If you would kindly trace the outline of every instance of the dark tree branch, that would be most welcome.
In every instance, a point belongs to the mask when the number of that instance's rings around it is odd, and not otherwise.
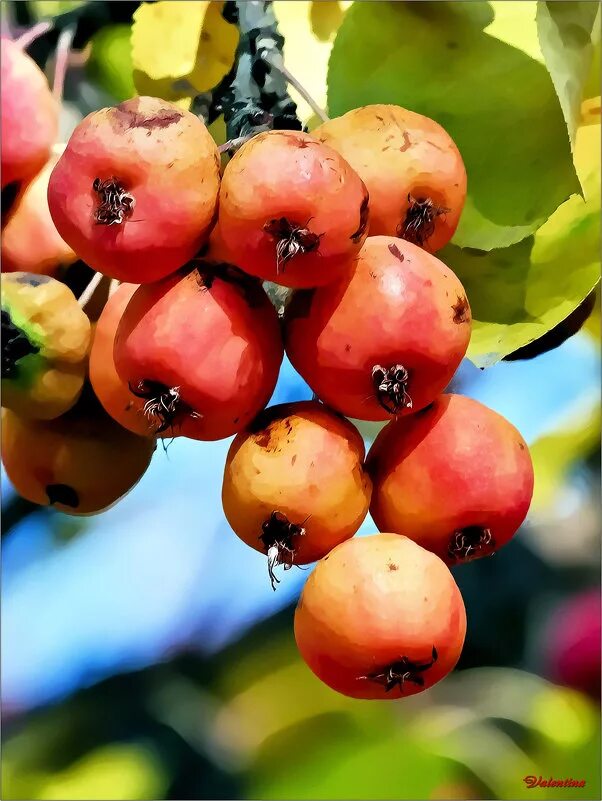
[[[278,31],[277,22],[271,2],[262,0],[225,2],[223,13],[225,20],[239,26],[240,36],[234,65],[230,71],[211,93],[197,97],[193,106],[196,113],[201,113],[209,124],[223,113],[229,140],[239,140],[264,130],[275,128],[300,130],[302,126],[297,117],[295,104],[288,93],[287,82],[282,72],[275,67],[275,63],[282,63],[282,48],[285,40]]]

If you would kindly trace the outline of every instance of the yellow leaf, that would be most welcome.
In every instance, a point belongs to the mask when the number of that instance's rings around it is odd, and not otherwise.
[[[231,68],[238,40],[238,29],[224,20],[221,14],[223,3],[204,0],[162,0],[155,3],[142,3],[135,13],[132,29],[132,59],[134,71],[134,82],[139,93],[157,96],[178,103],[181,107],[188,108],[193,97],[214,87]]]
[[[275,0],[274,7],[279,29],[285,38],[284,59],[287,68],[303,86],[321,108],[325,108],[327,102],[326,82],[328,63],[334,39],[350,2],[290,2],[290,0]],[[312,129],[320,123],[309,105],[294,88],[290,88],[290,94],[298,106],[299,118]]]
[[[599,441],[601,416],[598,402],[585,414],[580,414],[568,425],[541,437],[533,443],[530,449],[536,476],[532,508],[533,512],[540,512],[552,506],[557,499],[569,471],[576,462],[591,453]]]

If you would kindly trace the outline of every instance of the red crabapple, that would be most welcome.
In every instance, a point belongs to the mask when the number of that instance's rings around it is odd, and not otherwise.
[[[220,236],[234,263],[253,275],[290,287],[308,287],[326,284],[347,274],[367,233],[368,217],[368,194],[362,181],[338,153],[306,133],[279,130],[259,134],[242,146],[225,168],[220,194],[219,219]]]
[[[291,362],[321,400],[346,415],[365,420],[381,420],[419,410],[428,404],[446,387],[464,356],[470,339],[471,319],[470,309],[463,286],[453,272],[434,256],[406,241],[392,237],[379,236],[366,239],[352,274],[335,284],[296,293],[285,312],[285,344]]]
[[[32,178],[44,165],[48,159],[58,131],[58,119],[59,107],[51,92],[44,74],[33,60],[17,43],[3,37],[0,41],[1,53],[1,140],[1,184],[3,189],[10,184],[23,182]]]
[[[114,348],[115,364],[119,375],[135,395],[145,400],[145,411],[157,434],[165,432],[203,440],[214,440],[229,436],[244,428],[266,404],[274,390],[284,352],[277,315],[258,281],[227,265],[216,265],[200,260],[159,282],[141,285],[129,302],[118,327]]]
[[[301,655],[315,675],[333,689],[348,696],[366,699],[396,699],[421,692],[435,684],[453,669],[461,653],[466,630],[466,613],[460,592],[449,570],[439,558],[405,537],[384,533],[345,541],[320,561],[305,584],[295,615],[295,636]]]
[[[435,253],[450,240],[456,230],[465,201],[467,182],[465,167],[457,147],[447,132],[432,119],[395,105],[377,104],[355,109],[338,118],[327,121],[312,132],[313,136],[338,151],[356,171],[367,186],[370,196],[370,235],[398,235],[430,251]]]
[[[409,418],[389,423],[378,435],[369,453],[367,466],[374,483],[371,512],[378,529],[405,535],[436,554],[451,565],[491,554],[511,539],[527,515],[533,492],[533,469],[528,447],[520,434],[508,420],[479,402],[460,395],[441,395],[428,408]]]
[[[154,439],[137,436],[126,430],[105,413],[87,385],[76,405],[64,415],[53,420],[34,420],[26,419],[7,409],[3,409],[2,422],[3,437],[2,460],[9,479],[21,496],[36,504],[51,505],[60,510],[73,515],[89,515],[105,510],[129,491],[139,480],[147,469],[156,446]]]
[[[278,565],[307,564],[324,556],[336,545],[355,534],[366,515],[370,498],[371,484],[363,470],[364,444],[360,434],[349,421],[314,400],[272,406],[260,414],[231,444],[225,467],[222,496],[225,515],[236,534],[250,546],[267,554],[269,572],[273,588],[278,581],[273,570]]]
[[[139,285],[123,283],[107,301],[94,327],[92,343],[89,360],[89,378],[95,394],[107,413],[121,425],[134,433],[145,436],[153,435],[153,426],[144,412],[145,401],[132,393],[127,384],[118,375],[114,360],[114,346],[115,338],[120,321],[131,298]]]
[[[48,192],[49,207],[58,232],[89,266],[109,276],[126,282],[141,283],[157,280],[176,270],[192,258],[207,240],[214,221],[219,185],[219,153],[203,122],[193,114],[165,101],[148,97],[138,97],[113,107],[102,109],[89,115],[77,126],[51,175]]]
[[[71,264],[78,258],[73,250],[60,236],[51,218],[48,206],[47,191],[51,172],[59,157],[58,154],[52,156],[38,174],[27,184],[22,189],[15,200],[3,229],[1,246],[2,272],[19,271],[50,275],[55,275],[60,268]]]

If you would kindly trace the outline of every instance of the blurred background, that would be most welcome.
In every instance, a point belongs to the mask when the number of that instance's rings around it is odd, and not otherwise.
[[[556,329],[547,341],[482,370],[466,359],[452,388],[485,403],[515,423],[531,446],[536,472],[535,498],[527,521],[513,541],[496,555],[453,570],[468,608],[468,635],[457,671],[430,691],[403,701],[384,703],[355,701],[335,694],[313,677],[296,652],[292,628],[293,609],[308,572],[291,569],[273,593],[262,556],[243,545],[227,526],[220,504],[221,475],[230,440],[211,444],[175,439],[166,450],[158,449],[148,472],[130,494],[106,514],[78,519],[23,502],[2,476],[2,797],[8,799],[359,799],[600,798],[600,302],[592,292],[570,321]],[[130,56],[131,10],[120,9],[75,59],[67,74],[61,136],[65,138],[86,112],[135,94]],[[301,24],[314,31],[315,59],[309,82],[319,102],[326,103],[325,72],[332,41],[349,3],[275,3],[304,7],[283,28]],[[40,18],[79,6],[75,2],[3,3],[3,29],[14,35]],[[312,392],[286,362],[272,403],[309,398]],[[586,781],[584,789],[526,789],[526,776]],[[377,427],[359,424],[369,446]],[[360,533],[373,533],[375,525],[367,518]],[[589,166],[599,174],[599,149]],[[43,60],[52,76],[52,54]]]

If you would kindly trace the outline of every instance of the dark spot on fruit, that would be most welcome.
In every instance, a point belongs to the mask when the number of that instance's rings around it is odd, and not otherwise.
[[[371,270],[370,270],[369,274],[372,279],[377,279],[377,273]]]
[[[297,457],[296,453],[291,459],[291,466],[295,466],[293,465],[295,464]]]
[[[240,418],[239,417],[235,417],[237,418],[234,418],[233,423],[236,424],[238,423]]]
[[[50,484],[45,487],[45,491],[49,501],[50,505],[59,504],[73,508],[77,508],[80,502],[78,495],[74,488],[65,484]]]
[[[358,228],[355,233],[351,235],[350,239],[356,244],[360,242],[366,230],[368,224],[369,210],[369,195],[367,190],[364,186],[364,196],[360,206],[359,214],[360,216]]]
[[[349,343],[345,345],[345,350],[346,352],[350,352],[351,348],[351,346]]]
[[[456,325],[470,321],[470,315],[469,306],[466,297],[462,296],[457,296],[457,302],[451,307],[454,313],[453,317],[453,321]]]
[[[400,152],[404,152],[409,149],[412,145],[409,135],[407,131],[403,131],[403,133],[404,145],[399,148]]]
[[[520,449],[523,451],[525,450],[525,445],[521,442],[518,443]]]
[[[388,246],[388,248],[391,254],[401,262],[405,261],[404,260],[404,256],[403,255],[396,244],[393,243]]]
[[[8,379],[16,377],[18,373],[18,362],[22,359],[29,355],[39,353],[39,347],[30,341],[26,334],[13,323],[9,310],[2,309],[1,314],[1,350],[2,354],[1,359],[1,375],[2,379]]]
[[[397,571],[398,569],[398,565],[391,562],[390,563],[389,561],[388,566],[389,571]]]
[[[274,431],[274,426],[272,425],[267,426],[262,432],[255,435],[255,441],[258,446],[264,448],[269,449],[272,442]]]
[[[182,112],[172,109],[164,109],[153,115],[149,116],[131,109],[127,107],[130,101],[117,105],[114,112],[122,122],[122,126],[129,129],[140,128],[149,130],[158,129],[164,129],[179,121],[183,116]]]
[[[384,122],[384,118],[382,116],[376,115],[375,114],[376,120],[377,118],[380,122]]]
[[[17,283],[28,285],[34,287],[34,288],[45,284],[51,281],[53,279],[49,276],[29,273],[22,273],[16,280]]]
[[[453,50],[458,48],[458,43],[454,41],[451,40],[446,42],[446,45],[447,49]]]

